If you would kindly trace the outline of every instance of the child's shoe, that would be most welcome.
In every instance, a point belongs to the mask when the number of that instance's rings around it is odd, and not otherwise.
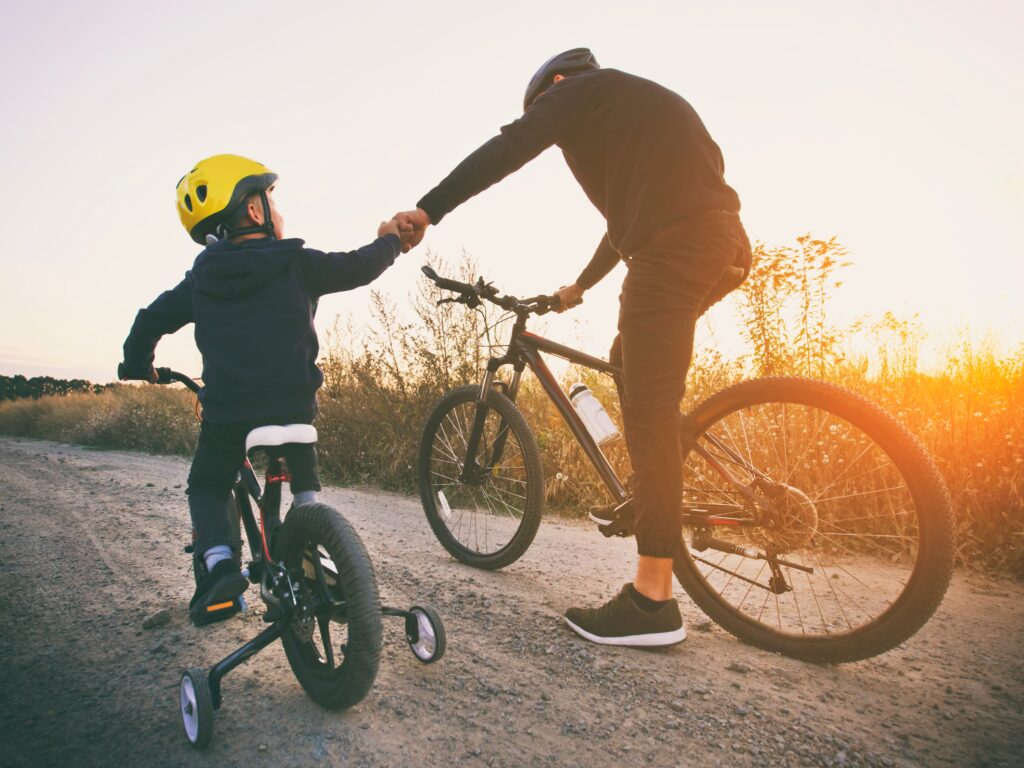
[[[235,614],[241,609],[240,598],[248,586],[248,581],[241,575],[237,562],[232,558],[219,561],[200,581],[190,602],[189,611],[190,617],[194,625],[199,626],[223,620]]]

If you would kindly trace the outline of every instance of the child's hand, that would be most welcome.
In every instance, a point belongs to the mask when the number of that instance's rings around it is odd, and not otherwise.
[[[396,216],[390,220],[382,222],[378,231],[378,236],[381,237],[387,234],[395,234],[400,238],[402,246],[403,253],[408,251],[412,246],[410,244],[415,236],[415,227],[410,223],[402,221]]]
[[[432,223],[428,214],[421,209],[417,209],[398,213],[394,216],[400,223],[403,233],[403,252],[407,252],[420,243],[424,236],[426,228]],[[409,239],[405,240],[405,234],[406,228],[412,226],[412,232],[408,235]]]
[[[401,238],[401,233],[397,219],[392,218],[392,220],[382,221],[378,229],[378,237],[384,237],[385,235],[392,234]]]

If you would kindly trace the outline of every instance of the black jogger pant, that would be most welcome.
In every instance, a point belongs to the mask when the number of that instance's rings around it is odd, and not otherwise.
[[[681,540],[682,458],[680,444],[680,408],[693,349],[695,326],[700,315],[743,281],[751,265],[750,245],[737,214],[716,211],[678,228],[627,258],[628,271],[620,296],[619,333],[612,346],[610,361],[623,369],[619,390],[625,433],[632,464],[637,546],[639,555],[672,558]]]
[[[188,478],[187,492],[197,552],[201,554],[213,546],[222,545],[236,546],[238,542],[232,541],[229,513],[230,493],[245,459],[245,438],[251,430],[263,425],[311,424],[316,411],[310,411],[283,418],[279,417],[230,423],[210,423],[204,419],[201,424],[197,447]],[[310,444],[283,445],[279,453],[285,460],[291,479],[290,486],[293,493],[320,489],[315,445]]]

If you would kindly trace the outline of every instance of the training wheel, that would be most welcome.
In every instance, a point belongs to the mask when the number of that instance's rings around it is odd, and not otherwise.
[[[446,637],[443,623],[438,613],[428,606],[415,606],[410,609],[411,616],[406,620],[406,638],[412,652],[417,659],[426,664],[432,663],[443,657],[446,647]]]
[[[185,734],[190,743],[197,748],[205,747],[211,740],[213,729],[213,712],[212,697],[206,670],[191,667],[185,671],[182,677],[180,689],[180,711]]]

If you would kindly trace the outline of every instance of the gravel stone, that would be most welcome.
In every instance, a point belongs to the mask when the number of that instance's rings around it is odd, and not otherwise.
[[[170,623],[171,619],[170,611],[166,609],[162,609],[144,618],[142,625],[143,629],[151,629],[158,628]]]

